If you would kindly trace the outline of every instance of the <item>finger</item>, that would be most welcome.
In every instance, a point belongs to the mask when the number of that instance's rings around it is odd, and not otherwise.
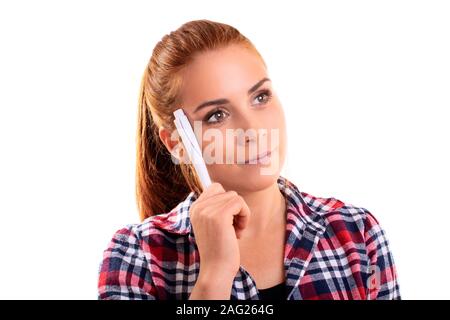
[[[202,207],[207,208],[207,212],[212,215],[219,214],[219,215],[226,209],[227,203],[231,201],[231,199],[232,199],[238,195],[235,191],[229,191],[224,193],[223,193],[212,196],[205,201],[204,200],[201,204]],[[231,219],[234,216],[230,216]]]
[[[240,196],[238,198],[234,198],[227,204],[231,207],[228,208],[231,209],[233,216],[234,225],[238,235],[239,234],[240,234],[242,230],[246,229],[245,228],[248,224],[250,217],[251,213],[249,208],[244,199]]]
[[[237,215],[236,218],[236,228],[240,231],[244,230],[248,225],[251,216],[251,212],[247,204],[243,198],[239,196],[239,200],[242,204],[241,209]]]
[[[218,193],[213,195],[208,198],[208,202],[220,204],[223,204],[231,200],[232,198],[240,196],[238,194],[238,193],[232,190],[224,192],[220,193]]]
[[[216,182],[214,182],[204,190],[200,195],[198,199],[202,199],[203,200],[207,199],[215,195],[220,194],[225,192],[225,191],[223,187],[220,183]]]

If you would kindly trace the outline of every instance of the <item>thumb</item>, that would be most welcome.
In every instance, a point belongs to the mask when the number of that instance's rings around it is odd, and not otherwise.
[[[245,201],[242,197],[239,197],[241,202],[241,207],[242,207],[240,211],[234,218],[234,223],[236,234],[236,235],[239,239],[241,235],[243,230],[247,227],[250,219],[251,213],[251,212],[248,206]]]

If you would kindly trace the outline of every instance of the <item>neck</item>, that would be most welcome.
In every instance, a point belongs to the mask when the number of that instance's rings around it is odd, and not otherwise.
[[[285,212],[286,210],[285,199],[278,186],[277,182],[276,182],[267,188],[259,191],[241,195],[247,204],[251,212],[249,223],[242,235],[248,238],[253,238],[266,235],[266,233],[270,230],[272,226],[278,226],[284,223],[285,219]]]

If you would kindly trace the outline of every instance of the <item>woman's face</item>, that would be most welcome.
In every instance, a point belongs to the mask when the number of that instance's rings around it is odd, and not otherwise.
[[[284,112],[263,63],[257,54],[243,46],[232,45],[225,48],[198,54],[182,73],[183,83],[181,93],[182,107],[197,135],[211,179],[222,184],[225,190],[234,190],[241,194],[252,192],[266,188],[276,182],[284,162],[286,150],[286,136]],[[257,161],[258,155],[271,151],[270,157]]]

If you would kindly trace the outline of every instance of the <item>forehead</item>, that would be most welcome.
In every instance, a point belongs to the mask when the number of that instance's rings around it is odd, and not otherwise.
[[[232,98],[233,95],[239,94],[246,94],[247,90],[257,82],[268,75],[264,64],[256,53],[242,46],[235,45],[224,48],[198,54],[188,66],[183,71],[183,84],[181,90],[181,97],[184,105],[188,108],[192,108],[194,104],[200,103],[206,100],[210,100],[222,98]]]

